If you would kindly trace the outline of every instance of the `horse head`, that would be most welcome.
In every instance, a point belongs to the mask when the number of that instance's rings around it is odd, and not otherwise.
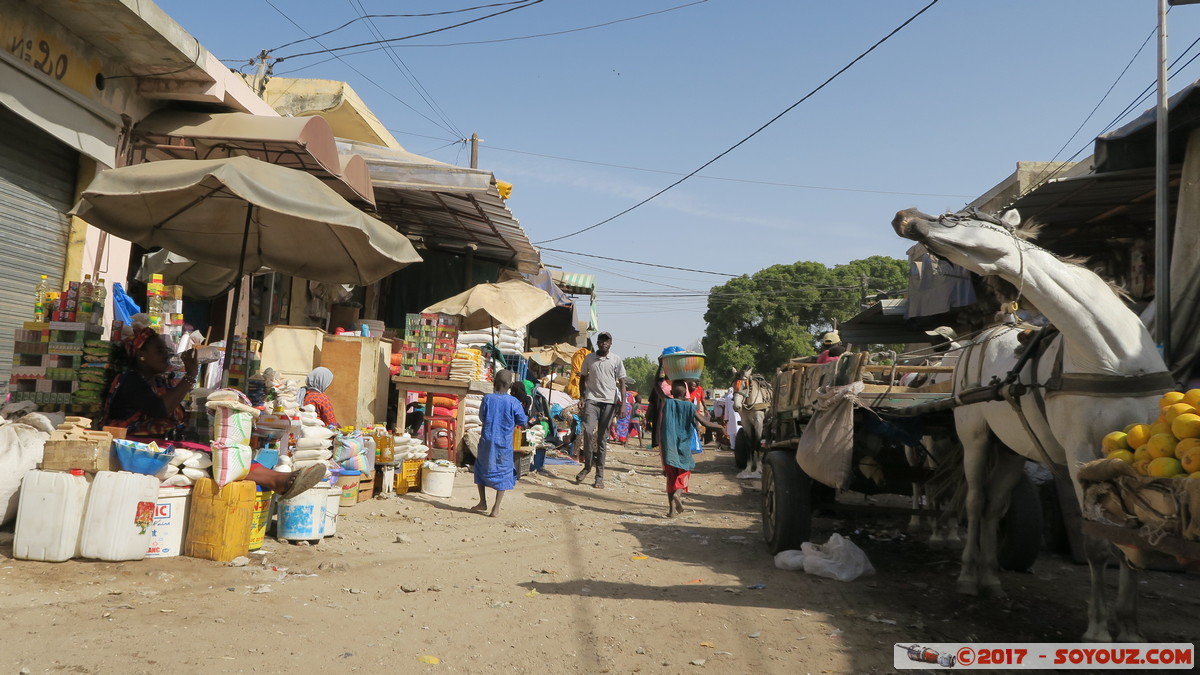
[[[1027,237],[1018,228],[1021,216],[1014,210],[1007,211],[1002,218],[994,218],[974,210],[932,217],[913,208],[899,211],[891,223],[897,235],[923,244],[930,252],[983,276],[1020,273],[1022,251],[1032,245],[1023,241]]]

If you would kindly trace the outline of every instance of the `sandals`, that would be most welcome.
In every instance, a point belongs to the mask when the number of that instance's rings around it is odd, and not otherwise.
[[[312,465],[293,473],[284,492],[280,496],[281,501],[293,498],[308,490],[325,478],[328,472],[324,464]]]

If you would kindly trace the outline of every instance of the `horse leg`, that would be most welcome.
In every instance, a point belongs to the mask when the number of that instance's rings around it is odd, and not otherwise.
[[[914,511],[920,511],[922,508],[925,494],[924,483],[913,482],[912,485],[912,507]],[[915,446],[905,446],[905,454],[907,463],[911,468],[920,466],[921,454]],[[916,533],[922,530],[925,523],[923,518],[917,513],[912,513],[906,530],[910,533]],[[935,529],[934,535],[938,534]],[[930,541],[932,544],[932,537]]]
[[[1105,569],[1112,553],[1111,544],[1104,540],[1088,537],[1085,542],[1085,553],[1090,571],[1091,591],[1088,609],[1088,627],[1082,639],[1089,642],[1111,642],[1111,633],[1108,626],[1109,613],[1105,597]],[[1119,604],[1122,594],[1137,593],[1132,584],[1128,583],[1127,578],[1132,576],[1127,573],[1128,566],[1122,555],[1121,566],[1121,577],[1118,598]],[[1127,600],[1130,610],[1134,604],[1132,600]]]
[[[996,458],[995,468],[989,474],[986,503],[979,533],[980,541],[979,567],[980,571],[979,586],[984,595],[995,598],[1005,597],[999,576],[998,547],[998,534],[999,522],[1008,509],[1012,491],[1022,475],[1025,459],[1021,456],[999,447],[993,454]]]
[[[965,420],[966,415],[956,415],[956,426],[964,451],[963,466],[967,491],[965,503],[967,518],[967,537],[963,551],[960,573],[957,580],[957,592],[970,595],[977,595],[979,590],[978,565],[980,539],[979,534],[983,516],[985,479],[990,452],[989,433],[982,417],[976,420]]]
[[[1141,633],[1137,616],[1137,574],[1124,555],[1119,555],[1120,569],[1118,579],[1118,591],[1115,610],[1117,637],[1117,642],[1132,642],[1143,643],[1148,641]]]
[[[749,424],[744,427],[747,431],[747,437],[749,445],[749,466],[751,475],[760,475],[762,458],[762,451],[761,444],[763,423],[765,415],[764,411],[746,411],[743,418],[748,420]]]

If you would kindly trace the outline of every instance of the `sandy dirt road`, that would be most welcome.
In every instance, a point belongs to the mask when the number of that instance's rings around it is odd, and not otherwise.
[[[39,563],[11,559],[11,529],[0,534],[0,671],[7,673],[335,673],[339,672],[570,673],[891,673],[894,643],[953,641],[1076,641],[1085,624],[1086,568],[1045,555],[1030,574],[1005,573],[1010,598],[1003,602],[968,599],[952,593],[958,553],[934,550],[902,534],[901,518],[818,519],[814,539],[822,541],[836,530],[864,547],[879,572],[849,584],[776,569],[760,540],[757,485],[735,479],[731,455],[708,450],[700,460],[686,517],[668,521],[656,454],[618,446],[611,450],[607,490],[571,484],[576,467],[550,465],[555,477],[522,478],[497,520],[468,511],[477,498],[469,474],[459,473],[452,499],[413,495],[364,502],[344,511],[337,535],[312,548],[267,541],[266,551],[241,568],[184,557],[117,563],[82,561]],[[1142,628],[1156,641],[1190,641],[1200,623],[1200,585],[1190,574],[1147,573],[1143,578]]]

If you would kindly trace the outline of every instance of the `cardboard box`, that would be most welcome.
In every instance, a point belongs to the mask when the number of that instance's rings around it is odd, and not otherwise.
[[[72,469],[81,469],[88,473],[94,473],[98,471],[120,471],[121,467],[112,443],[112,436],[105,433],[103,439],[52,441],[45,442],[43,459],[41,465],[41,469],[64,471]]]

